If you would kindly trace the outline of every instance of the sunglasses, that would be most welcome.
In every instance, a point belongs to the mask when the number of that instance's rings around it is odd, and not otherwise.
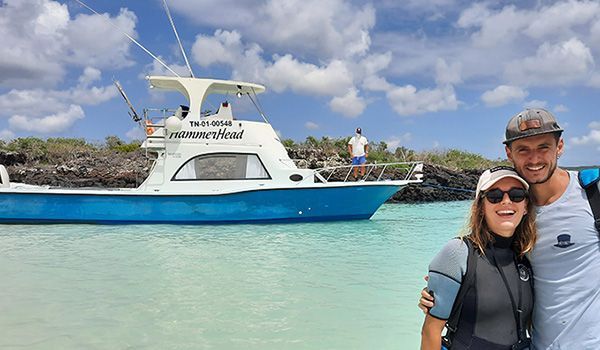
[[[521,202],[528,197],[527,191],[522,188],[512,188],[507,191],[503,191],[499,189],[494,189],[484,192],[482,196],[486,198],[490,203],[495,204],[500,203],[503,199],[505,194],[508,194],[509,198],[512,202],[518,203]]]

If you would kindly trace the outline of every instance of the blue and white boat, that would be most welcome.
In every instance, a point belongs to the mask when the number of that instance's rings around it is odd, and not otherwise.
[[[162,109],[158,116],[146,109],[144,113],[144,123],[139,124],[147,130],[147,138],[141,146],[155,159],[149,175],[137,189],[61,188],[11,183],[6,169],[0,165],[0,223],[43,223],[148,224],[158,223],[181,224],[264,222],[290,222],[369,219],[384,202],[408,184],[421,182],[422,163],[367,164],[367,172],[361,181],[347,181],[353,169],[349,166],[317,169],[300,169],[290,158],[274,129],[257,107],[264,120],[258,121],[235,119],[231,104],[224,99],[215,113],[203,112],[203,104],[211,94],[246,97],[258,107],[256,97],[266,89],[258,84],[235,81],[165,76],[147,77],[152,88],[178,91],[187,99],[190,108]]]

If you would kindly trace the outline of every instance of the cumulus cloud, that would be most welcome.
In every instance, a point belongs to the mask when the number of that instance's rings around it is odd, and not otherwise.
[[[304,124],[305,128],[311,130],[315,130],[319,129],[319,125],[316,123],[309,121]]]
[[[352,75],[344,61],[334,60],[323,66],[319,66],[312,64],[299,61],[289,54],[282,57],[275,57],[274,63],[265,69],[265,77],[275,91],[281,92],[287,89],[300,93],[320,95],[339,95],[344,93],[348,87],[353,85]]]
[[[332,111],[337,112],[347,117],[353,118],[358,116],[363,113],[363,112],[366,107],[366,102],[363,97],[358,96],[358,91],[355,89],[351,89],[343,96],[335,97],[330,101],[329,105]]]
[[[523,100],[528,94],[528,92],[520,87],[507,85],[500,85],[494,89],[486,91],[482,94],[481,99],[487,106],[494,107],[505,105],[512,102],[519,102]]]
[[[7,129],[2,129],[4,130],[0,130],[0,140],[8,141],[12,140],[15,136],[15,134],[11,131]]]
[[[462,81],[461,74],[461,63],[455,63],[449,66],[446,61],[442,59],[438,59],[436,63],[436,83],[440,85],[449,84],[457,84]]]
[[[588,134],[579,137],[575,137],[571,138],[571,142],[576,145],[600,145],[600,122],[595,121],[589,124],[590,129]]]
[[[171,8],[176,12],[187,17],[193,22],[218,28],[231,32],[235,30],[245,35],[250,41],[259,43],[273,52],[295,52],[302,56],[308,56],[321,59],[337,59],[366,54],[371,43],[369,31],[375,26],[375,10],[371,4],[360,6],[341,0],[326,1],[314,0],[292,0],[283,2],[275,0],[253,0],[241,2],[230,0],[219,1],[218,6],[210,2],[200,2],[191,0],[172,1]],[[235,8],[235,11],[222,11],[229,8]],[[201,12],[202,16],[194,15]],[[203,52],[210,55],[210,52]]]
[[[153,62],[144,67],[143,72],[139,76],[140,79],[143,79],[147,76],[155,75],[168,76],[174,76],[172,72],[155,60],[151,61]],[[156,56],[163,62],[172,70],[178,75],[182,77],[189,77],[190,73],[188,67],[184,65],[175,64],[166,62],[161,56]]]
[[[86,66],[118,68],[134,64],[129,58],[130,41],[103,19],[105,19],[117,25],[130,35],[135,36],[136,17],[132,12],[124,9],[114,18],[107,15],[79,15],[71,19],[67,5],[52,0],[7,0],[0,3],[0,35],[2,42],[0,49],[0,86],[19,88],[34,86],[53,86],[60,82],[70,66]]]
[[[444,110],[457,110],[459,102],[457,98],[453,87],[450,85],[443,86],[432,89],[425,89],[417,90],[417,88],[411,85],[394,87],[392,90],[387,93],[387,97],[393,109],[399,114],[403,116],[408,116],[421,114],[429,112],[436,112]]]
[[[9,117],[10,129],[48,134],[64,131],[69,128],[78,120],[85,116],[81,105],[96,105],[109,100],[116,96],[118,92],[114,86],[90,86],[91,83],[101,78],[101,72],[96,69],[87,67],[78,79],[79,85],[65,90],[38,89],[26,89],[20,90],[14,89],[0,96],[0,117]]]
[[[524,32],[533,38],[551,38],[562,37],[575,34],[577,27],[584,25],[597,18],[598,13],[600,13],[600,3],[589,1],[565,1],[563,2],[557,2],[553,5],[542,8],[540,15],[535,18],[528,25]]]
[[[535,55],[521,59],[515,60],[507,65],[506,70],[506,74],[509,79],[514,82],[528,85],[538,85],[542,86],[553,85],[563,85],[583,80],[589,77],[594,64],[594,60],[590,50],[583,42],[576,38],[556,44],[543,43],[538,49]]]
[[[9,125],[12,130],[34,132],[44,134],[49,134],[61,132],[69,128],[78,120],[84,118],[84,113],[81,107],[76,105],[70,105],[67,110],[38,118],[34,118],[22,115],[15,115],[9,118]]]
[[[408,143],[412,140],[412,134],[408,132],[398,136],[392,136],[389,138],[385,140],[385,142],[388,146],[389,151],[393,151],[398,147],[404,145]]]
[[[144,130],[139,126],[135,126],[126,132],[125,136],[129,139],[132,140],[142,140],[146,138],[146,135]]]

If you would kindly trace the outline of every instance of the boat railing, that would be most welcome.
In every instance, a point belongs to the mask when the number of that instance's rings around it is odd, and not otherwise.
[[[337,182],[360,181],[368,181],[372,182],[379,181],[388,181],[399,180],[420,182],[423,176],[423,162],[415,161],[417,162],[372,163],[364,164],[364,174],[361,176],[361,171],[362,165],[350,165],[326,167],[315,169],[315,175],[318,180],[322,182]],[[356,179],[354,176],[355,169],[357,174]]]
[[[160,130],[164,130],[165,126],[165,120],[169,117],[175,115],[178,109],[168,108],[144,108],[143,112],[146,131],[147,137],[156,137],[161,135],[153,136],[154,131]]]

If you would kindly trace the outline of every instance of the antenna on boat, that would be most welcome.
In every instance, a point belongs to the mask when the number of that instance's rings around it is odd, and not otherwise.
[[[189,62],[186,54],[177,31],[173,20],[168,7],[167,2],[166,0],[163,0],[163,4],[167,15],[171,25],[174,32],[181,51],[186,64],[192,78],[195,78],[191,66]]]
[[[264,114],[259,101],[258,102],[258,97],[254,88],[252,86],[251,89],[254,96],[254,99],[252,96],[249,92],[246,93],[263,119],[267,124],[271,124],[270,123],[266,117],[266,115]],[[241,97],[240,91],[239,90],[237,94],[238,98]],[[240,88],[239,84],[237,88]]]
[[[95,14],[106,20],[111,25],[117,29],[130,40],[143,50],[149,55],[177,77],[181,77],[161,60],[128,34],[122,29],[111,21],[105,17],[101,15],[96,11],[84,3],[80,0],[74,0]]]
[[[128,113],[132,118],[134,122],[140,122],[142,119],[137,113],[121,85],[118,80],[113,80],[114,83],[121,95],[124,99],[130,110]]]

